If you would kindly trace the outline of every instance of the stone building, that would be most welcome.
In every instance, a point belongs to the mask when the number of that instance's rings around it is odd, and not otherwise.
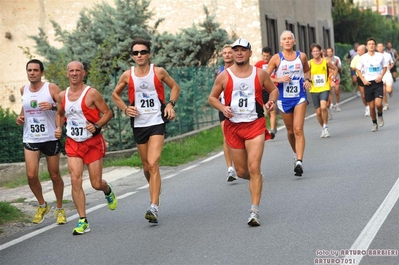
[[[152,0],[150,8],[155,14],[153,22],[160,18],[166,18],[158,28],[160,32],[167,31],[172,33],[202,21],[206,17],[203,9],[204,5],[229,34],[248,39],[251,43],[253,48],[252,63],[261,58],[261,50],[263,46],[270,46],[274,52],[279,52],[279,36],[283,30],[288,29],[294,32],[297,40],[296,48],[309,54],[309,47],[314,41],[326,47],[334,43],[334,36],[331,9],[331,0],[205,0],[201,1],[187,0]],[[54,32],[50,20],[56,21],[64,30],[73,30],[79,15],[80,10],[84,7],[90,8],[93,4],[102,2],[99,0],[38,0],[34,1],[24,0],[1,0],[0,45],[1,49],[0,58],[2,65],[0,73],[0,106],[19,112],[21,106],[20,87],[27,82],[25,70],[25,65],[28,59],[25,53],[28,48],[31,53],[35,54],[34,43],[28,36],[38,34],[38,28],[42,27],[49,36],[51,45],[59,45],[54,39]],[[112,4],[114,0],[103,0]]]

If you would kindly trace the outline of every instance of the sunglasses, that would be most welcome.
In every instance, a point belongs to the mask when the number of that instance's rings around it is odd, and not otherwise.
[[[149,53],[149,51],[147,50],[136,51],[138,50],[134,51],[131,52],[133,56],[137,56],[138,54],[145,55]]]

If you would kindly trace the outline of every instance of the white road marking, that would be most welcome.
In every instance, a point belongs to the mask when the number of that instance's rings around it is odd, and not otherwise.
[[[35,236],[50,230],[57,227],[60,227],[60,225],[59,225],[55,223],[52,224],[37,230],[15,239],[4,244],[0,245],[0,251],[19,243],[20,243]],[[87,213],[89,213],[104,207],[108,204],[104,203],[103,203],[87,209]],[[118,196],[118,199],[122,199],[134,194],[138,192],[137,191],[135,192],[129,192],[121,196]],[[75,214],[67,218],[68,222],[69,222],[78,218],[79,218],[79,214]]]
[[[373,216],[367,224],[354,243],[350,249],[353,250],[367,250],[381,227],[394,206],[398,200],[399,196],[399,177],[382,203]],[[358,255],[355,256],[349,255],[343,259],[355,259],[358,265],[364,256]]]

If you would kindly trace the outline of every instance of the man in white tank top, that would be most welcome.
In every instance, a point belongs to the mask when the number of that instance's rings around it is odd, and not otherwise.
[[[16,121],[18,125],[24,125],[23,135],[24,151],[27,177],[29,186],[38,201],[39,206],[32,222],[37,224],[44,221],[44,216],[50,212],[50,206],[44,199],[41,184],[39,180],[39,163],[41,152],[46,156],[48,172],[53,183],[53,188],[56,199],[56,224],[63,224],[67,222],[64,209],[62,207],[64,183],[59,170],[59,161],[61,146],[60,140],[56,139],[54,135],[55,129],[56,100],[60,91],[59,87],[53,83],[43,82],[44,68],[43,63],[35,58],[26,64],[26,71],[30,83],[20,88],[23,104],[21,112]]]
[[[161,179],[158,162],[160,158],[164,141],[166,127],[165,123],[175,118],[175,114],[174,107],[180,93],[180,87],[164,68],[155,66],[149,63],[151,47],[151,42],[137,37],[132,43],[130,53],[136,65],[123,73],[118,82],[112,95],[114,102],[130,119],[134,138],[142,161],[144,174],[149,184],[150,196],[150,207],[145,214],[145,218],[151,223],[158,223],[159,197],[161,189]],[[127,85],[128,88],[129,106],[122,100],[121,95]],[[171,89],[169,101],[166,103],[163,82]]]
[[[261,163],[264,147],[266,127],[266,123],[263,111],[262,89],[266,89],[269,93],[269,101],[265,103],[265,108],[269,111],[273,111],[278,95],[278,90],[272,82],[268,74],[263,70],[250,65],[249,61],[252,54],[250,43],[245,39],[238,39],[232,44],[233,52],[233,56],[235,63],[225,71],[218,75],[216,79],[208,100],[211,106],[222,112],[226,118],[224,126],[224,130],[226,141],[229,146],[238,177],[249,180],[249,184],[252,204],[249,218],[247,224],[251,226],[260,226],[259,213],[259,207],[263,181],[261,171]],[[224,91],[225,105],[219,101],[220,94]],[[251,164],[251,170],[247,167]]]

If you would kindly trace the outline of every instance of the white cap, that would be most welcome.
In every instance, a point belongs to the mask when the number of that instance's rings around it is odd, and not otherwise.
[[[250,50],[251,50],[251,46],[249,42],[245,39],[242,38],[238,39],[232,44],[232,48],[238,47],[238,46],[249,49]]]

